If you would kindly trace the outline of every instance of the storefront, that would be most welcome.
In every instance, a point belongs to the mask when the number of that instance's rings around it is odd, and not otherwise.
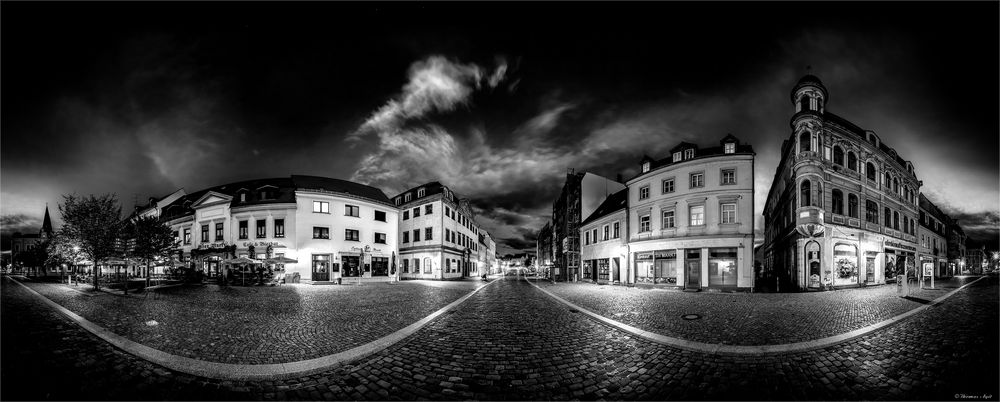
[[[886,240],[884,244],[885,260],[883,266],[883,275],[887,283],[894,283],[898,275],[907,275],[915,279],[917,275],[915,271],[916,263],[916,247],[914,246]]]
[[[843,286],[860,284],[861,278],[859,267],[858,252],[857,246],[851,243],[836,241],[834,246],[832,281],[835,286]]]
[[[654,284],[677,286],[678,280],[677,257],[677,250],[658,250],[654,251],[635,253],[637,270],[636,277],[637,283]],[[698,268],[700,272],[700,262]]]

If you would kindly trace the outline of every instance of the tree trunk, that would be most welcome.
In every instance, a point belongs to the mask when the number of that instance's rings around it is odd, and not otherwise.
[[[97,260],[92,258],[93,264],[92,272],[93,274],[93,283],[95,290],[99,290],[98,271],[98,265]]]
[[[145,286],[147,289],[150,285],[150,265],[151,261],[147,259],[146,263],[145,280]]]

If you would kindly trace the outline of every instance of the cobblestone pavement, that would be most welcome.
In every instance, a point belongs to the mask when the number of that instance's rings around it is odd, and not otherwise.
[[[221,287],[214,285],[181,286],[125,296],[96,292],[88,285],[71,286],[51,283],[24,283],[39,293],[91,321],[129,339],[168,353],[207,361],[242,364],[262,364],[298,361],[334,354],[375,340],[416,322],[482,285],[480,280],[439,282],[405,281],[397,284],[375,283],[336,286],[284,285],[277,287]]]
[[[572,312],[524,281],[508,280],[480,291],[454,312],[426,326],[406,340],[354,364],[305,377],[281,381],[239,382],[207,380],[165,370],[115,350],[47,307],[23,289],[4,280],[2,292],[2,400],[15,399],[194,399],[401,400],[419,399],[566,400],[570,399],[657,400],[801,400],[970,400],[994,400],[998,398],[1000,316],[997,278],[992,276],[960,292],[943,303],[898,324],[838,345],[802,353],[753,357],[715,356],[675,349],[641,340]]]
[[[735,345],[771,345],[807,341],[840,334],[868,326],[921,306],[979,277],[959,277],[948,280],[936,281],[935,290],[927,289],[914,291],[909,298],[898,298],[895,284],[822,292],[794,293],[723,293],[701,292],[695,293],[658,289],[600,285],[589,283],[552,283],[547,281],[533,280],[539,286],[576,305],[601,315],[653,333],[704,343]],[[701,318],[687,321],[681,317],[687,314],[697,314]]]

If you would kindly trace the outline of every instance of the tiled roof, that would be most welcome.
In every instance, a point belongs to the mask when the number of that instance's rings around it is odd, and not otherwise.
[[[691,148],[697,149],[694,159],[709,156],[727,155],[725,153],[724,146],[720,146],[704,148],[699,148],[694,144],[686,142],[682,142],[671,150],[671,154],[664,158],[657,160],[644,156],[642,162],[649,160],[650,164],[650,172],[656,169],[660,167],[678,163],[683,163],[693,159],[685,158],[678,162],[673,162],[672,154],[681,150]],[[735,136],[729,134],[724,138],[731,138],[737,143],[736,147],[735,154],[753,154],[753,149],[751,145],[739,143]],[[629,180],[637,178],[649,172],[641,172]]]
[[[371,186],[344,180],[315,176],[293,175],[291,179],[296,189],[319,189],[336,192],[354,195],[374,201],[382,203],[390,203],[389,199],[382,190]]]
[[[580,224],[581,227],[600,218],[620,210],[627,208],[628,190],[627,188],[610,195],[603,203]]]

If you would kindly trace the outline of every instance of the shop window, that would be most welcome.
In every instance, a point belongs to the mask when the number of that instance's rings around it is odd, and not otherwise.
[[[737,282],[737,248],[733,247],[729,248],[709,248],[709,286],[736,286]]]
[[[385,257],[371,257],[371,272],[372,276],[388,276],[389,272],[389,258]]]
[[[609,280],[609,271],[610,273],[609,265],[609,259],[596,259],[597,265],[598,279],[604,281]]]
[[[637,283],[655,283],[655,272],[653,268],[653,252],[642,252],[635,254],[636,264],[636,279]]]
[[[837,243],[834,247],[834,267],[836,271],[833,280],[835,285],[845,285],[857,283],[859,282],[858,256],[856,247],[845,243]]]
[[[654,252],[654,283],[674,285],[677,283],[677,271],[676,250],[668,250],[664,251],[658,251]]]

